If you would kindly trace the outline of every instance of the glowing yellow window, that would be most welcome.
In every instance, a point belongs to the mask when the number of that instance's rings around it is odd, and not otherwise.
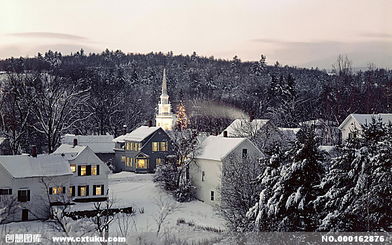
[[[141,143],[137,143],[137,149],[135,150],[140,151],[141,147]]]
[[[82,165],[81,168],[81,174],[79,175],[83,176],[86,176],[87,171],[87,167],[84,165]]]
[[[137,162],[136,167],[137,168],[147,168],[147,159],[136,159]]]
[[[159,142],[152,142],[152,151],[159,151]]]
[[[72,172],[75,173],[76,171],[76,165],[75,164],[71,164],[70,167]]]
[[[131,167],[132,165],[132,158],[127,157],[126,164],[126,166]]]
[[[98,175],[98,165],[92,165],[91,168],[91,175]]]
[[[121,159],[121,161],[125,163],[126,161],[126,156],[122,156]]]
[[[156,161],[156,165],[158,165],[162,164],[162,159],[161,158],[157,158]]]
[[[52,190],[52,194],[57,195],[62,193],[63,191],[63,187],[53,187]]]
[[[127,142],[126,145],[126,150],[132,150],[132,143],[131,142]]]
[[[95,186],[95,195],[102,195],[102,186],[98,185],[100,186]]]
[[[79,196],[87,196],[87,186],[79,186]]]
[[[168,149],[168,143],[166,142],[160,142],[160,151],[167,151]]]

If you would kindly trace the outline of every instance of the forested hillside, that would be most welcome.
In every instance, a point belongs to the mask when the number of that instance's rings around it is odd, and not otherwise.
[[[32,58],[11,58],[0,61],[1,78],[1,119],[0,124],[2,133],[14,137],[15,151],[25,151],[31,143],[42,142],[45,151],[50,151],[58,144],[59,136],[65,133],[90,134],[119,134],[122,130],[123,125],[127,125],[129,130],[149,120],[153,120],[160,93],[163,67],[167,69],[169,94],[174,110],[181,101],[185,105],[187,113],[190,118],[190,127],[196,127],[200,130],[217,133],[235,118],[241,116],[251,116],[257,118],[271,118],[278,126],[293,127],[303,120],[322,118],[340,122],[350,113],[372,113],[391,112],[390,103],[392,96],[392,71],[370,67],[366,71],[352,73],[348,59],[340,56],[335,65],[335,76],[316,69],[306,69],[280,65],[277,61],[273,66],[263,55],[259,62],[243,62],[236,57],[230,60],[201,57],[195,54],[188,56],[175,56],[171,53],[127,54],[120,51],[111,51],[107,50],[100,54],[85,54],[82,50],[72,55],[64,56],[57,52],[50,51]]]

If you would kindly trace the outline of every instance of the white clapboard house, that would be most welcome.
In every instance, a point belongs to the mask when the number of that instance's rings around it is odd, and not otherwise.
[[[70,178],[72,174],[67,161],[63,157],[56,155],[36,155],[35,151],[30,155],[0,156],[0,196],[1,208],[6,209],[7,215],[5,222],[34,220],[37,219],[48,219],[50,212],[50,205],[66,202],[68,200],[66,191],[70,185]]]
[[[196,198],[211,205],[220,204],[220,192],[222,180],[222,170],[225,164],[230,164],[231,159],[246,159],[250,157],[257,159],[264,157],[263,153],[247,138],[240,138],[217,136],[210,136],[201,143],[199,152],[194,159],[194,163],[190,165],[189,173],[192,184],[196,187]],[[246,161],[244,161],[245,167],[246,169]]]
[[[68,165],[72,172],[72,175],[70,181],[70,187],[68,191],[73,200],[78,202],[102,201],[107,199],[108,195],[108,175],[110,171],[107,165],[87,146],[77,145],[75,140],[75,144],[63,144],[52,154],[59,156],[68,161]]]
[[[343,142],[350,138],[361,137],[361,133],[363,130],[363,125],[365,125],[371,123],[374,118],[377,121],[381,121],[382,123],[387,124],[392,123],[392,114],[385,114],[379,113],[381,114],[352,114],[348,115],[346,119],[340,124],[339,128],[341,131],[342,140]]]

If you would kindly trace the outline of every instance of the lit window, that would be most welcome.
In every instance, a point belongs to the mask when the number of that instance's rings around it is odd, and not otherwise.
[[[75,186],[70,186],[69,189],[68,195],[72,197],[76,196],[75,195]]]
[[[49,193],[53,195],[58,195],[64,192],[62,191],[64,190],[63,187],[53,187],[49,188]]]
[[[137,149],[135,150],[140,151],[141,147],[141,143],[137,143]]]
[[[154,152],[159,151],[159,142],[152,142],[152,151]]]
[[[104,185],[94,185],[93,188],[93,193],[94,197],[96,195],[103,195],[104,191]]]
[[[75,173],[76,171],[76,165],[75,164],[71,164],[70,167],[72,172]]]
[[[121,162],[124,162],[125,164],[126,160],[126,156],[121,156]]]
[[[160,142],[160,151],[168,151],[168,143],[166,142]]]
[[[126,162],[126,166],[131,167],[132,167],[132,158],[127,157]]]
[[[132,150],[132,143],[130,142],[126,142],[126,150]]]
[[[80,166],[81,171],[80,172],[80,176],[86,176],[87,174],[87,166],[85,165],[81,165],[83,166]]]
[[[91,168],[91,175],[99,175],[99,165],[93,165]]]
[[[136,159],[137,162],[136,167],[137,168],[145,168],[143,169],[147,168],[147,159]]]
[[[79,196],[88,196],[88,186],[79,186],[79,194],[78,192]]]
[[[156,161],[156,165],[158,165],[162,164],[162,159],[161,158],[157,158]]]

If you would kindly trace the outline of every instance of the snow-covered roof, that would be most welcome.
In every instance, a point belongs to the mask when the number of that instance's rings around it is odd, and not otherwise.
[[[58,147],[54,153],[53,151],[53,154],[62,155],[68,160],[72,160],[76,158],[80,153],[88,147],[89,146],[84,146],[78,145],[74,146],[69,144],[61,144],[59,148]]]
[[[73,145],[74,139],[77,139],[78,143],[78,145],[83,145],[87,146],[95,153],[114,153],[114,144],[113,139],[114,139],[113,135],[79,135],[67,134],[63,136],[62,135],[61,142],[63,144],[69,144]]]
[[[270,120],[268,119],[252,119],[254,120],[250,121],[247,119],[236,119],[223,131],[227,131],[229,137],[248,137],[255,133],[265,126]],[[220,134],[223,135],[223,132]]]
[[[3,144],[4,141],[8,139],[4,137],[0,137],[0,145]]]
[[[37,157],[33,157],[28,155],[15,155],[13,156],[0,156],[0,164],[15,178],[41,177],[61,176],[66,175],[71,175],[72,173],[70,169],[69,164],[64,158],[58,155],[38,155]]]
[[[377,120],[381,119],[382,122],[386,124],[390,123],[391,122],[392,124],[392,114],[381,113],[379,114],[350,114],[342,123],[339,127],[339,129],[342,129],[348,122],[351,118],[355,120],[358,124],[359,128],[362,125],[364,125],[372,122],[372,118],[374,118]]]
[[[204,140],[201,144],[200,149],[200,153],[195,157],[198,159],[204,159],[220,161],[222,160],[235,149],[244,141],[248,139],[244,138],[234,138],[218,136],[210,136]]]
[[[319,126],[324,125],[333,126],[337,126],[337,123],[335,121],[331,121],[322,119],[317,119],[313,120],[310,120],[299,123],[302,126],[310,126],[314,125]]]
[[[129,133],[120,136],[114,139],[113,142],[120,142],[122,143],[126,141],[140,142],[144,140],[144,139],[157,131],[161,127],[154,127],[142,126],[138,128]]]

